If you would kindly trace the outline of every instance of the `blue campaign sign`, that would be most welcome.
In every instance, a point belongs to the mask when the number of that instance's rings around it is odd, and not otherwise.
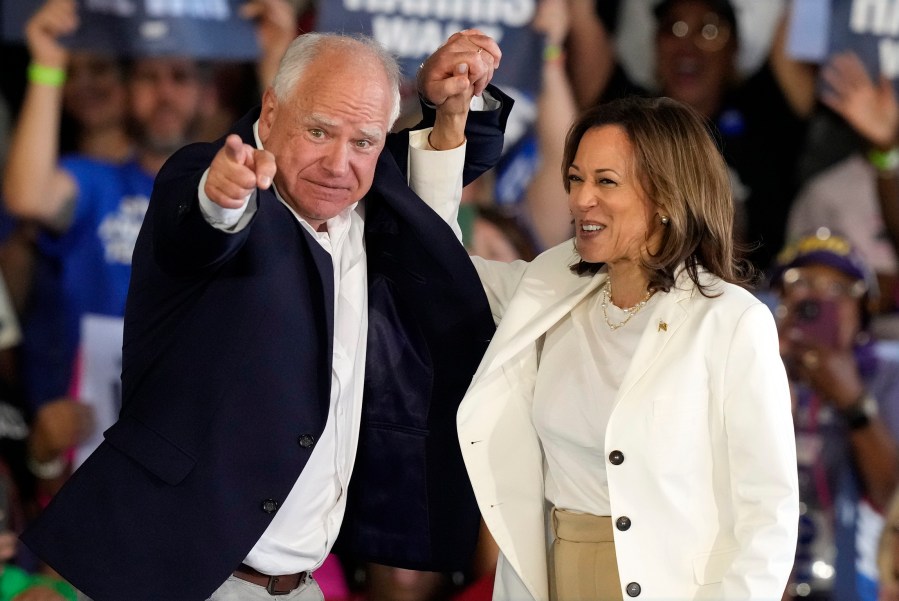
[[[870,75],[875,78],[881,74],[894,81],[899,81],[899,0],[794,0],[789,48],[797,58],[824,63],[831,54],[844,51],[852,51],[857,54],[868,69]]]
[[[132,57],[145,56],[178,55],[211,60],[256,60],[260,51],[252,23],[238,16],[238,7],[245,0],[79,0],[78,5],[81,24],[76,33],[60,40],[71,48],[97,51]],[[11,19],[17,19],[20,39],[25,20],[43,3],[19,0],[16,4],[29,5],[13,8],[8,0],[3,3],[4,36],[8,24],[12,26]]]
[[[0,34],[3,40],[7,42],[20,43],[24,41],[24,28],[25,24],[32,14],[43,4],[43,0],[0,0]]]
[[[881,74],[894,81],[899,75],[899,0],[831,0],[833,16],[831,30],[830,47],[831,53],[846,50],[853,50],[869,68],[870,73],[874,76]]]
[[[405,76],[412,78],[421,62],[455,32],[469,28],[477,28],[495,39],[503,52],[501,68],[495,73],[493,81],[507,91],[515,89],[536,97],[540,84],[541,57],[543,46],[541,36],[530,27],[539,0],[330,0],[318,4],[317,29],[323,31],[364,33],[370,35],[381,43],[398,58]]]

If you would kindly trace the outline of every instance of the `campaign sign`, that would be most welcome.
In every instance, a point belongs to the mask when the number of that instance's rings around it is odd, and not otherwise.
[[[882,75],[894,81],[899,80],[899,0],[799,0],[794,2],[791,28],[788,48],[794,57],[813,62],[825,62],[829,56],[837,52],[852,51],[859,56],[873,78]]]
[[[477,28],[493,38],[499,45],[503,53],[501,68],[495,72],[493,82],[508,92],[513,89],[536,96],[539,89],[543,47],[541,35],[530,27],[535,14],[538,0],[329,0],[318,4],[316,30],[346,33],[362,33],[370,35],[396,56],[406,77],[413,78],[421,62],[447,40],[454,33],[464,29]]]
[[[71,48],[89,50],[129,57],[170,55],[189,56],[199,59],[247,61],[256,59],[260,52],[252,23],[240,17],[237,11],[243,0],[78,0],[78,7],[81,24],[74,34],[60,40]],[[15,2],[3,1],[3,16],[4,36],[11,40],[22,38],[25,22],[42,3],[31,0],[19,0]]]
[[[3,40],[7,42],[20,43],[24,41],[24,28],[25,24],[32,14],[43,4],[43,0],[0,0],[0,34]]]
[[[793,0],[790,17],[790,28],[787,39],[787,51],[792,58],[805,62],[820,63],[825,61],[830,51],[830,33],[831,13],[830,0]]]
[[[77,374],[77,399],[93,409],[95,426],[91,436],[76,448],[72,464],[77,468],[99,445],[103,439],[103,432],[117,420],[121,406],[121,374],[124,319],[120,317],[92,314],[86,314],[82,317],[79,354],[80,358]]]

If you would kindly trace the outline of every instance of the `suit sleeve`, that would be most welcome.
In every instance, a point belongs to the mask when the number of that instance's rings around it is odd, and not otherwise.
[[[521,259],[509,263],[498,261],[489,260],[473,255],[471,258],[487,297],[495,324],[499,324],[525,273],[529,264]]]
[[[231,256],[245,241],[251,228],[247,227],[237,233],[228,233],[214,227],[204,217],[199,205],[198,188],[201,179],[218,148],[216,144],[194,144],[181,149],[167,161],[156,178],[147,214],[141,235],[149,236],[154,258],[163,269],[174,274],[185,274],[204,270],[212,267]]]
[[[488,85],[487,90],[501,105],[494,110],[476,111],[469,112],[466,124],[465,134],[467,142],[465,164],[463,175],[463,185],[467,185],[483,173],[498,164],[502,151],[506,125],[514,100],[492,85]],[[408,137],[410,131],[433,126],[437,110],[422,103],[422,120],[412,128],[388,136],[386,150],[390,152],[404,174],[408,172]]]

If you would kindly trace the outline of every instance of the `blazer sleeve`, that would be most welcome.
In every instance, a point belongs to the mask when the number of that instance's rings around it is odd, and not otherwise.
[[[250,232],[255,215],[241,231],[233,233],[223,231],[212,226],[205,219],[200,209],[198,194],[200,180],[224,142],[226,135],[213,142],[190,144],[177,151],[166,161],[155,180],[147,215],[140,235],[148,238],[152,245],[154,259],[163,269],[173,274],[197,273],[213,268],[234,255],[245,242]],[[255,144],[251,126],[258,117],[258,107],[239,120],[228,133],[237,133],[247,144]],[[256,191],[260,196],[273,195],[271,191]]]
[[[465,167],[463,173],[463,185],[466,185],[497,164],[502,153],[506,123],[515,101],[495,86],[489,84],[486,90],[501,104],[496,110],[470,111],[467,119],[465,133],[467,141]],[[422,119],[419,123],[408,129],[389,136],[386,145],[386,150],[390,152],[404,175],[408,173],[408,137],[409,131],[432,127],[436,116],[436,108],[429,106],[421,101]]]
[[[476,256],[472,256],[472,261],[477,272],[487,297],[495,324],[499,324],[528,267],[529,263],[519,260],[508,263],[504,262],[489,260]]]
[[[789,386],[779,351],[776,328],[770,310],[762,304],[754,304],[745,311],[737,323],[727,351],[723,376],[724,412],[728,459],[730,465],[735,521],[735,535],[739,544],[739,551],[723,581],[722,599],[780,601],[793,564],[797,538],[799,507],[795,438],[793,427]]]

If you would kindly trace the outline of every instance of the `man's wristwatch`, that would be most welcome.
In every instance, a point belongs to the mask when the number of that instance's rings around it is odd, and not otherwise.
[[[869,425],[870,421],[878,416],[878,405],[876,399],[866,392],[859,399],[849,406],[838,410],[849,430],[853,431],[861,429]]]

